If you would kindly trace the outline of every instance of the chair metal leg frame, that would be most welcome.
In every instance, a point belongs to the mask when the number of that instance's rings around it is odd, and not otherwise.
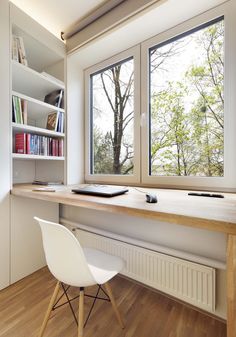
[[[61,283],[61,285],[63,289],[65,295],[67,299],[67,303],[69,304],[71,310],[77,325],[78,325],[78,323],[75,313],[71,304],[71,301],[68,296],[67,292],[63,283]]]
[[[63,288],[63,293],[62,294],[57,300],[54,305],[52,309],[53,311],[58,308],[64,305],[65,304],[67,304],[67,302],[63,303],[64,304],[57,305],[62,298],[64,297],[65,293],[64,294],[64,289]],[[71,286],[67,286],[67,288],[65,289],[66,293],[70,287]]]
[[[62,283],[60,283],[63,290],[63,294],[59,297],[53,306],[52,310],[59,308],[64,305],[69,304],[74,318],[77,325],[78,325],[78,321],[76,317],[75,313],[71,304],[71,302],[78,298],[79,298],[80,295],[75,296],[74,298],[70,299],[67,292],[70,287],[70,286],[64,287],[66,286]],[[108,295],[102,287],[101,285],[98,285],[98,289],[96,294],[95,296],[83,293],[85,297],[93,298],[94,300],[92,304],[84,325],[84,327],[85,327],[90,317],[94,306],[97,299],[111,302]],[[100,289],[104,293],[107,298],[100,297],[98,296]],[[67,300],[61,304],[58,304],[59,302],[65,295],[67,299]]]
[[[110,285],[108,283],[104,284],[106,291],[99,285],[95,296],[91,295],[85,295],[83,286],[80,289],[80,294],[75,297],[70,299],[67,292],[70,286],[65,287],[65,285],[58,281],[55,288],[48,307],[42,326],[40,330],[39,337],[42,337],[48,322],[51,311],[52,311],[66,304],[69,304],[71,310],[76,323],[78,327],[78,337],[83,337],[83,330],[87,323],[90,317],[96,301],[98,299],[107,301],[111,302],[118,321],[122,328],[124,328],[124,324],[117,307]],[[84,296],[86,296],[94,299],[86,319],[84,323]],[[76,317],[75,313],[71,304],[72,301],[78,298],[79,296],[79,305],[78,320]],[[58,304],[60,300],[61,300],[63,296],[66,296],[67,301],[59,305]],[[60,288],[60,284],[63,290],[63,294],[57,299],[58,293]],[[101,289],[107,298],[99,297],[98,295]]]

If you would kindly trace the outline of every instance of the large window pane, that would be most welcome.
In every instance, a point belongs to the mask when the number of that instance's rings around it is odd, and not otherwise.
[[[210,177],[215,176],[220,177],[224,175],[224,54],[224,20],[221,18],[159,45],[149,50],[150,60],[150,133],[149,156],[149,174],[163,176],[203,176]]]
[[[90,101],[91,135],[90,164],[91,162],[90,173],[95,174],[110,174],[127,175],[133,173],[133,157],[134,125],[133,121],[134,117],[134,64],[133,57],[103,70],[90,76],[91,94]]]

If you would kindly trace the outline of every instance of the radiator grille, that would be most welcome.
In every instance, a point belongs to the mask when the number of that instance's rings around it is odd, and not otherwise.
[[[175,297],[200,308],[211,312],[215,312],[215,269],[213,268],[163,254],[140,247],[135,246],[106,237],[78,229],[76,235],[82,246],[98,249],[111,254],[123,258],[126,262],[126,266],[122,274],[152,287]]]

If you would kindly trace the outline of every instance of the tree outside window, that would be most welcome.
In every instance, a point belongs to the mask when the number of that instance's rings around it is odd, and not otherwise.
[[[134,62],[132,57],[114,65],[90,76],[91,94],[90,101],[91,111],[90,109],[91,119],[91,167],[90,169],[92,174],[108,174],[127,175],[133,173],[133,160],[134,152],[133,148],[134,126],[133,122],[134,116]]]
[[[183,35],[159,45],[150,49],[150,137],[149,160],[149,174],[161,176],[193,176],[220,177],[224,175],[224,19],[220,18]]]

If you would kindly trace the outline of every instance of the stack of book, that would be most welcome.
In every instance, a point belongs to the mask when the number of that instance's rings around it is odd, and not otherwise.
[[[12,59],[26,66],[28,66],[28,62],[27,62],[25,49],[24,45],[23,38],[19,36],[13,35],[12,38]]]
[[[20,98],[16,96],[12,96],[12,121],[19,124],[27,124],[27,101]]]
[[[50,137],[37,135],[35,134],[18,133],[16,134],[15,135],[15,153],[24,154],[38,155],[47,156],[56,156],[63,157],[64,153],[64,143],[63,139],[57,139]]]

